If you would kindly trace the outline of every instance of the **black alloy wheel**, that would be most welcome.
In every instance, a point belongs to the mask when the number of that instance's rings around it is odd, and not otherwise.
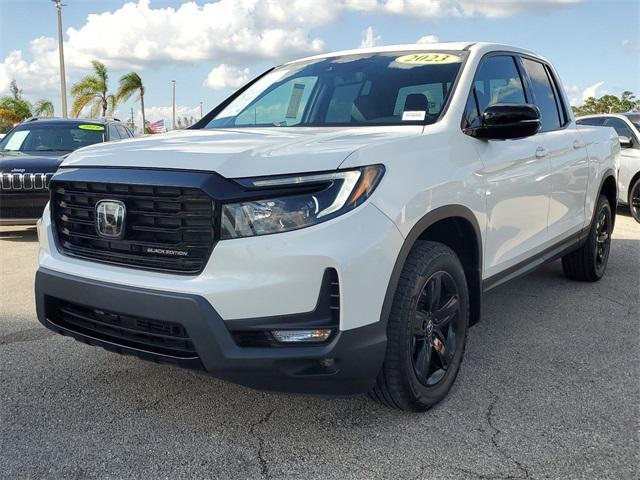
[[[430,387],[435,385],[442,381],[446,374],[453,356],[457,349],[458,336],[462,328],[461,304],[456,283],[451,275],[444,271],[438,271],[428,279],[422,289],[416,307],[413,325],[413,334],[411,340],[411,348],[414,373],[419,381],[425,386]]]
[[[629,197],[629,206],[631,214],[636,221],[640,224],[640,178],[638,178],[633,185],[630,192]]]

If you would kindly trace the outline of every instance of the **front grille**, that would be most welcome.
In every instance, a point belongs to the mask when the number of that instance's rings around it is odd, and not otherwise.
[[[184,327],[178,323],[140,318],[88,307],[58,299],[48,298],[46,306],[47,319],[55,325],[77,334],[119,346],[164,356],[182,359],[193,359],[198,357],[196,350]]]
[[[212,250],[214,239],[213,216],[213,203],[210,197],[198,188],[69,181],[54,181],[51,185],[51,204],[52,218],[57,230],[59,248],[65,254],[88,259],[127,266],[180,273],[199,273],[204,267]],[[125,232],[122,239],[109,239],[99,236],[96,229],[96,204],[102,200],[118,200],[126,205]]]
[[[42,216],[43,210],[48,200],[48,196],[44,192],[36,194],[37,193],[22,192],[24,193],[15,193],[0,195],[0,219],[36,219]]]
[[[29,191],[44,191],[48,190],[53,173],[2,173],[0,176],[0,189],[4,191],[20,191],[24,190]]]

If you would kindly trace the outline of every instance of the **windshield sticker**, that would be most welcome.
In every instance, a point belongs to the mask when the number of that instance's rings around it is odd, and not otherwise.
[[[305,89],[305,85],[297,83],[293,85],[293,89],[291,93],[287,110],[285,117],[288,118],[297,118],[299,111],[302,98]]]
[[[31,132],[28,130],[23,130],[21,131],[14,131],[3,148],[6,150],[15,151],[19,150],[27,136]]]
[[[78,126],[79,129],[97,131],[103,131],[105,130],[104,126],[100,125],[88,124],[84,124]]]
[[[402,117],[402,121],[422,121],[425,119],[426,115],[426,111],[404,111]]]
[[[459,55],[439,53],[417,53],[415,54],[410,54],[399,57],[395,59],[395,62],[410,65],[433,65],[442,64],[461,63]]]

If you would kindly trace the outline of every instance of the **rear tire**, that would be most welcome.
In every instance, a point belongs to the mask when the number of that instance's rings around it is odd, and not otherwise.
[[[397,286],[387,327],[388,336],[386,357],[374,387],[369,394],[372,399],[391,408],[409,411],[425,411],[443,399],[451,388],[459,371],[466,345],[469,316],[469,294],[464,270],[455,252],[443,244],[427,241],[418,241],[406,261]]]
[[[638,178],[631,187],[628,201],[631,214],[636,221],[640,224],[640,178]]]
[[[607,265],[610,249],[613,216],[609,202],[604,195],[600,194],[588,237],[580,248],[562,257],[562,265],[565,276],[573,280],[593,282],[600,280],[604,274]]]

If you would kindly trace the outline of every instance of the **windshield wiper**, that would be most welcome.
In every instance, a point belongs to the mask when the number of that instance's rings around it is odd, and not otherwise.
[[[42,149],[34,150],[34,152],[64,152],[71,151],[73,150],[65,149],[59,149],[51,148],[49,149]]]

